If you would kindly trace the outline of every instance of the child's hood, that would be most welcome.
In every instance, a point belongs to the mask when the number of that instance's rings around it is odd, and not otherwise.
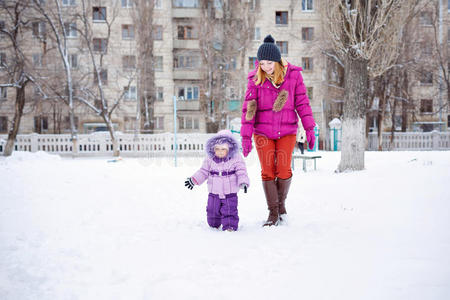
[[[207,154],[210,158],[214,158],[215,154],[214,148],[216,144],[217,145],[224,144],[224,143],[228,144],[229,148],[228,154],[227,157],[229,159],[233,157],[237,154],[239,150],[239,146],[237,141],[229,130],[220,130],[216,135],[209,139],[206,143],[206,150]]]

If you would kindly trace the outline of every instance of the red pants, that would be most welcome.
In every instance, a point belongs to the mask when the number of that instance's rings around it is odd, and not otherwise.
[[[296,135],[288,135],[281,138],[273,140],[261,135],[254,135],[255,146],[257,151],[262,169],[261,174],[263,181],[274,180],[275,178],[286,179],[290,178],[292,176],[291,163],[293,150],[296,142]]]

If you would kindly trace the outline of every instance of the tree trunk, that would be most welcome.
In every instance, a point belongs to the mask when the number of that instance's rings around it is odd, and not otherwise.
[[[407,112],[409,104],[410,103],[406,101],[411,101],[408,96],[408,92],[407,94],[409,82],[408,81],[408,75],[406,69],[403,73],[403,82],[402,80],[403,85],[401,89],[402,91],[401,95],[404,98],[402,102],[402,127],[401,131],[406,133],[408,121],[408,116]]]
[[[16,89],[15,113],[13,122],[13,126],[9,132],[7,141],[4,152],[4,156],[9,156],[12,154],[14,147],[17,134],[18,134],[21,118],[23,114],[23,110],[25,102],[25,91],[26,83],[24,83],[21,87]]]
[[[378,122],[377,126],[378,146],[378,151],[383,151],[383,145],[382,147],[383,139],[383,135],[384,127],[383,125],[384,121],[384,117],[386,109],[386,94],[384,91],[382,95],[380,95],[378,113],[377,112],[378,117],[377,118]]]
[[[365,102],[367,98],[368,88],[368,70],[367,72],[368,61],[361,59],[354,59],[347,57],[345,64],[345,85],[344,106],[342,128],[342,133],[341,160],[338,167],[338,172],[357,170],[364,170],[364,154],[366,141],[365,136],[365,127],[366,121]]]
[[[114,157],[118,157],[120,154],[119,146],[115,131],[113,125],[110,118],[107,116],[104,115],[102,116],[110,134],[112,144],[113,148],[113,155]]]

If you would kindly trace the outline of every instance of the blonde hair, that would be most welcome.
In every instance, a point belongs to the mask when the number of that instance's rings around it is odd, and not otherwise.
[[[270,79],[274,84],[279,85],[284,81],[284,77],[286,72],[283,64],[279,62],[275,62],[274,65],[274,72],[270,75],[263,71],[260,65],[258,65],[258,67],[257,71],[255,75],[255,84],[257,85],[261,84],[261,85],[265,82],[266,78]]]

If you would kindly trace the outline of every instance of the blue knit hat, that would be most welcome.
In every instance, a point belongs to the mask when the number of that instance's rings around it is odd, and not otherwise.
[[[265,37],[264,42],[259,48],[257,53],[257,57],[258,61],[265,60],[273,61],[276,62],[280,62],[281,60],[281,54],[279,49],[277,45],[275,45],[275,41],[273,37],[269,35]]]

